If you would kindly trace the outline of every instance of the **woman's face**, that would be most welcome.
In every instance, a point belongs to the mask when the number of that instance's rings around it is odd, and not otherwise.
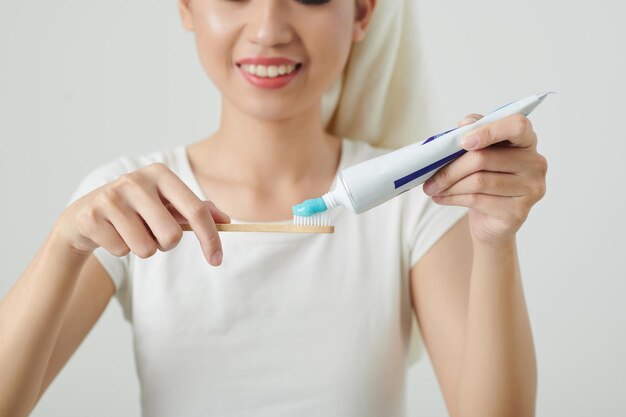
[[[195,33],[196,45],[202,65],[225,99],[241,111],[260,119],[279,120],[319,106],[322,94],[338,77],[348,58],[352,42],[361,40],[372,12],[374,0],[179,0],[179,8],[185,28]]]

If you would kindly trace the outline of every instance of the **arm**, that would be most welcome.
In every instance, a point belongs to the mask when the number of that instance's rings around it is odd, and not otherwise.
[[[71,296],[75,288],[81,271],[89,256],[63,251],[51,234],[42,246],[32,262],[13,287],[0,303],[0,367],[3,376],[0,380],[0,416],[21,416],[29,414],[34,406],[61,329]],[[58,358],[53,358],[56,363]]]
[[[486,247],[472,244],[467,217],[452,228],[415,266],[411,273],[412,294],[415,311],[429,354],[451,416],[534,416],[536,387],[536,364],[532,336],[521,283],[514,241],[502,246]]]
[[[537,137],[527,117],[515,115],[476,129],[465,136],[462,144],[468,152],[443,168],[424,184],[424,190],[437,204],[469,207],[469,215],[454,227],[415,265],[411,272],[412,295],[416,313],[451,416],[534,416],[537,380],[536,362],[531,331],[523,293],[516,249],[516,233],[527,218],[531,208],[545,193],[546,160],[536,150]],[[478,119],[481,115],[470,115],[471,119]],[[462,124],[472,123],[467,119]]]
[[[47,365],[37,397],[37,403],[48,387],[80,345],[90,331],[99,319],[115,292],[115,287],[108,274],[93,254],[86,262],[78,279],[66,310],[56,342]]]
[[[30,412],[43,392],[97,320],[114,291],[113,284],[91,254],[99,246],[118,256],[123,256],[131,252],[143,258],[151,257],[157,250],[166,251],[176,246],[183,235],[179,222],[189,223],[198,238],[207,260],[217,251],[221,253],[221,243],[214,221],[229,222],[230,218],[209,202],[203,202],[173,173],[164,164],[152,164],[131,173],[127,173],[82,197],[66,208],[31,263],[0,304],[0,416],[24,416]],[[214,264],[221,263],[221,256]]]

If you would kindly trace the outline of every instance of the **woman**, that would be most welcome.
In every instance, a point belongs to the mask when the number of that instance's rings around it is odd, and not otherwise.
[[[223,96],[220,128],[208,138],[195,144],[136,157],[122,157],[95,170],[82,182],[32,262],[0,304],[1,343],[0,415],[27,415],[115,294],[132,324],[144,416],[243,415],[391,416],[403,414],[404,378],[412,341],[412,315],[417,319],[451,416],[534,415],[536,384],[535,356],[516,255],[515,234],[545,189],[546,161],[536,150],[536,136],[527,118],[511,117],[475,130],[464,142],[470,152],[447,166],[424,185],[425,194],[415,189],[359,216],[338,208],[333,213],[334,235],[218,234],[215,222],[291,222],[291,206],[331,190],[338,170],[387,151],[325,130],[322,97],[345,70],[354,44],[363,42],[377,7],[375,0],[178,0],[183,26],[195,34],[200,62]],[[195,234],[183,234],[179,224],[188,222]],[[481,115],[469,115],[461,124],[474,122]],[[340,104],[333,117],[348,110]],[[341,97],[354,93],[343,87]]]

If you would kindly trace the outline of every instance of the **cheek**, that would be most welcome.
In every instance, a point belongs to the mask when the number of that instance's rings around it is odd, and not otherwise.
[[[213,9],[208,9],[198,14],[195,23],[195,30],[196,46],[202,65],[209,76],[213,79],[219,75],[218,67],[234,65],[232,53],[233,45],[241,26],[236,16],[217,7]]]
[[[354,11],[351,5],[352,0],[336,2],[333,9],[314,18],[310,17],[307,22],[302,22],[301,28],[307,28],[307,34],[301,38],[306,43],[305,48],[311,54],[312,70],[328,73],[333,80],[339,75],[348,58],[352,45]]]
[[[345,65],[352,47],[351,32],[341,28],[334,26],[327,25],[326,27],[319,27],[308,37],[309,43],[307,49],[310,53],[311,65],[311,72],[318,78],[324,78],[328,86],[339,76]]]

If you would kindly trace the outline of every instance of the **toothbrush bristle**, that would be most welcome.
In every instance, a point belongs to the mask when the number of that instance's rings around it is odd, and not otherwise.
[[[294,225],[303,226],[329,226],[331,222],[328,212],[320,212],[322,213],[317,213],[311,216],[300,216],[294,215],[293,222],[294,220]]]

